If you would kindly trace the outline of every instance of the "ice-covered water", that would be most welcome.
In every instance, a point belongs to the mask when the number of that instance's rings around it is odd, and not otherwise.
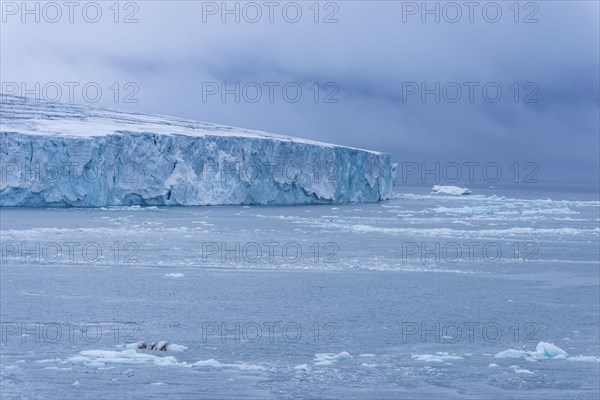
[[[1,306],[2,328],[1,391],[6,398],[86,398],[99,391],[106,398],[416,398],[463,399],[500,398],[597,399],[599,394],[599,286],[600,203],[597,194],[488,189],[476,190],[468,197],[429,193],[431,188],[399,188],[392,200],[375,204],[278,207],[123,207],[88,209],[0,209],[2,233]],[[168,341],[167,351],[150,350],[152,342]]]

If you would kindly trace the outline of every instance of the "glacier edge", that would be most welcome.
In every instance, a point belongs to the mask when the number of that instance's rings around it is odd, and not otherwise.
[[[145,123],[143,131],[131,129],[142,116],[135,114],[131,124],[123,124],[119,130],[106,129],[102,134],[61,134],[61,127],[76,117],[85,129],[87,121],[95,130],[102,131],[102,123],[112,115],[103,109],[101,117],[93,116],[93,111],[81,106],[59,106],[44,120],[44,112],[49,113],[47,105],[34,105],[25,101],[26,107],[20,107],[16,99],[2,109],[0,137],[2,157],[0,179],[0,206],[41,207],[92,207],[129,205],[156,206],[170,205],[323,204],[374,202],[391,198],[396,169],[388,154],[276,136],[271,137],[246,134],[236,135],[234,130],[220,136],[210,131],[186,135],[185,131],[169,128],[180,121],[156,124]],[[55,127],[56,132],[48,133],[48,123]],[[43,111],[30,112],[37,107]]]

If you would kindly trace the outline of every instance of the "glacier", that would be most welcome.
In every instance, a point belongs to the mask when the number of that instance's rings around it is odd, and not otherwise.
[[[1,94],[0,127],[0,151],[2,156],[0,176],[0,206],[41,207],[71,207],[194,205],[261,205],[326,204],[374,202],[391,198],[396,174],[396,167],[389,154],[347,147],[256,131],[170,117],[71,104],[55,103]]]

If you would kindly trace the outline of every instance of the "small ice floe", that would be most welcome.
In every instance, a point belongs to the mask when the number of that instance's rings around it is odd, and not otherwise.
[[[221,363],[218,361],[214,359],[210,359],[206,360],[201,360],[196,362],[191,366],[202,367],[206,367],[221,368],[225,366],[225,364]]]
[[[307,364],[301,364],[294,367],[294,369],[298,371],[303,371],[301,372],[308,371],[310,369]]]
[[[526,369],[522,369],[518,368],[520,369],[514,369],[514,372],[517,374],[523,374],[534,375],[535,373]]]
[[[36,360],[35,362],[40,364],[51,363],[61,362],[63,360],[59,358],[54,358],[56,359],[48,359]]]
[[[455,186],[449,186],[435,185],[432,189],[432,194],[440,194],[463,195],[467,195],[471,194],[471,190],[467,188],[463,188]]]
[[[369,353],[362,353],[364,354],[359,354],[358,358],[359,357],[375,357],[375,354]]]
[[[417,355],[413,355],[410,357],[419,361],[437,363],[444,363],[448,364],[457,361],[461,361],[465,359],[461,356],[451,355],[446,352],[438,352],[434,355],[428,354]]]
[[[207,360],[200,360],[190,365],[193,367],[206,367],[224,369],[238,369],[243,371],[260,370],[260,371],[265,370],[265,368],[257,365],[245,363],[238,363],[234,364],[222,363],[214,359]]]
[[[362,363],[361,362],[361,366],[364,367],[368,368],[372,368],[376,367],[376,364]]]
[[[338,354],[332,353],[319,353],[315,354],[314,363],[316,365],[331,365],[340,361],[348,360],[353,358],[348,352],[344,351]]]
[[[76,381],[71,385],[75,386],[79,386],[80,385],[79,381]]]
[[[161,357],[149,354],[139,353],[134,349],[127,349],[122,351],[98,350],[88,350],[79,352],[79,355],[67,359],[66,362],[71,363],[80,363],[89,367],[104,367],[107,365],[113,365],[117,364],[126,365],[139,365],[150,364],[164,366],[178,365],[179,364],[175,358],[171,356]]]
[[[488,366],[488,367],[492,368],[496,368],[500,367],[498,365],[494,363],[490,363]]]
[[[167,277],[178,278],[180,278],[184,277],[184,273],[169,273],[164,275]]]
[[[183,352],[187,350],[187,346],[185,346],[173,343],[168,343],[167,346],[167,351],[172,352],[176,352],[178,353]]]
[[[495,358],[504,359],[510,359],[523,358],[527,356],[527,352],[525,351],[513,349],[509,349],[500,352],[494,355]]]
[[[600,362],[600,357],[591,356],[587,356],[579,355],[581,356],[577,356],[569,357],[568,359],[569,361],[584,362]]]
[[[535,351],[527,351],[512,349],[502,351],[493,356],[496,358],[505,359],[525,358],[531,361],[535,360],[552,359],[567,359],[569,356],[567,352],[552,343],[544,342],[539,342]]]

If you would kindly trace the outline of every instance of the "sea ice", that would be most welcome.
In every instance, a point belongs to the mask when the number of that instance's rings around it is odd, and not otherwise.
[[[315,354],[314,363],[316,365],[331,365],[339,361],[343,361],[348,360],[353,358],[348,352],[344,351],[338,354],[332,353],[319,353]]]
[[[431,354],[413,355],[410,357],[419,361],[437,363],[451,363],[455,361],[461,361],[465,359],[461,356],[451,355],[446,352],[438,352],[434,355]]]
[[[567,359],[569,356],[567,352],[552,343],[544,342],[539,342],[535,351],[527,351],[512,349],[501,351],[494,356],[495,358],[504,359],[511,359],[522,358],[534,360],[549,359]]]
[[[467,188],[463,188],[455,186],[449,186],[435,185],[432,189],[432,194],[440,194],[463,195],[467,195],[471,194],[471,190]]]

